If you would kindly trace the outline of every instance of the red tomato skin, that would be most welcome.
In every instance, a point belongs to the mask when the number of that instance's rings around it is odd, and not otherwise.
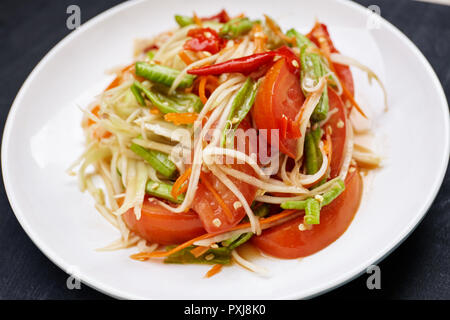
[[[254,245],[264,252],[275,257],[285,259],[293,259],[308,256],[321,250],[329,245],[341,236],[346,230],[352,221],[359,206],[362,193],[362,180],[358,170],[349,173],[346,180],[346,190],[330,204],[321,209],[320,224],[312,226],[311,230],[300,231],[298,227],[300,223],[303,223],[303,215],[292,220],[264,231],[261,236],[253,237],[251,241]]]
[[[267,73],[259,88],[252,111],[252,116],[258,129],[267,129],[267,135],[263,135],[270,145],[272,143],[270,137],[270,130],[279,129],[279,150],[294,159],[297,152],[297,139],[289,136],[290,133],[299,131],[292,128],[292,124],[299,113],[305,99],[301,87],[299,77],[290,72],[285,59],[279,59]]]
[[[191,210],[186,213],[174,213],[164,208],[155,201],[148,201],[152,198],[145,197],[141,214],[141,218],[137,220],[133,209],[128,210],[123,217],[128,227],[137,234],[151,243],[156,243],[164,245],[176,244],[184,242],[206,233],[197,214]]]
[[[335,112],[328,120],[324,127],[326,131],[328,126],[330,126],[332,131],[331,137],[332,147],[332,155],[330,165],[330,178],[334,178],[337,177],[342,166],[343,162],[343,158],[345,145],[346,133],[346,128],[347,124],[346,113],[344,105],[340,97],[336,94],[334,90],[329,87],[328,92],[330,112]],[[337,111],[332,111],[337,108]]]

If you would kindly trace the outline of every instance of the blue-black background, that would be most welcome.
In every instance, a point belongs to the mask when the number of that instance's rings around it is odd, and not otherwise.
[[[316,299],[348,298],[365,299],[450,299],[450,175],[448,169],[444,182],[437,197],[425,218],[408,239],[379,265],[381,269],[381,290],[368,290],[366,286],[367,273],[335,290]],[[34,67],[48,51],[70,32],[66,27],[66,8],[73,3],[79,5],[82,12],[82,23],[122,1],[116,0],[1,0],[0,5],[0,123],[2,132],[10,106],[20,87]],[[66,286],[67,275],[46,258],[27,236],[14,216],[7,199],[3,184],[0,186],[0,299],[108,299],[110,298],[84,285],[81,290],[68,290]],[[448,101],[450,96],[450,6],[439,5],[406,0],[357,0],[366,7],[374,4],[380,6],[382,16],[396,26],[414,42],[427,58],[436,72],[444,88]]]

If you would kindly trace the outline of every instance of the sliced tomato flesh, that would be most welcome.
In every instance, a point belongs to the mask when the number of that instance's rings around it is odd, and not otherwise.
[[[279,225],[263,231],[262,235],[252,238],[252,243],[261,250],[266,253],[279,258],[291,259],[308,256],[328,246],[341,236],[347,229],[352,221],[359,206],[362,193],[362,181],[358,171],[349,172],[345,182],[346,188],[343,193],[330,204],[321,209],[320,218],[320,224],[311,226],[312,230],[300,230],[299,226],[303,221],[303,216],[298,217]]]
[[[191,210],[185,213],[174,213],[158,204],[155,200],[151,201],[147,196],[144,200],[140,219],[137,220],[133,209],[128,210],[123,217],[128,227],[137,234],[151,243],[156,243],[165,245],[182,243],[205,233],[202,223],[197,214]]]
[[[279,59],[269,70],[263,80],[258,91],[252,111],[252,116],[258,129],[267,129],[267,131],[261,131],[261,133],[266,139],[269,144],[274,145],[275,142],[271,140],[271,130],[279,130],[279,135],[278,146],[280,151],[286,154],[291,158],[295,158],[297,153],[297,144],[296,140],[300,137],[300,131],[298,126],[295,122],[296,118],[299,113],[305,99],[301,89],[300,80],[298,76],[291,72],[285,59]]]

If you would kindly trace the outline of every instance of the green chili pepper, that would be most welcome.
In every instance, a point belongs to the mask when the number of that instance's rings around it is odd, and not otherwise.
[[[140,88],[134,83],[133,83],[130,88],[131,91],[135,97],[137,101],[141,106],[145,106],[145,100],[143,96],[142,97],[142,92]]]
[[[251,30],[253,26],[253,22],[251,21],[247,18],[237,18],[229,21],[223,25],[219,32],[220,36],[228,39],[232,39],[238,37],[247,33]]]
[[[329,204],[341,194],[345,189],[345,184],[341,179],[337,179],[334,183],[332,187],[327,192],[322,195],[323,199],[321,202],[321,207],[325,206]],[[309,198],[305,200],[293,201],[288,201],[284,202],[281,204],[281,208],[285,209],[289,209],[304,210],[306,206],[306,202],[308,199],[312,199],[313,198]]]
[[[197,246],[190,246],[183,249],[168,256],[164,261],[166,263],[170,263],[185,264],[189,263],[200,264],[229,264],[231,261],[231,252],[228,248],[224,247],[216,248],[211,248],[202,255],[196,258],[190,251]],[[167,248],[170,249],[170,247]]]
[[[177,92],[169,96],[167,93],[167,88],[160,86],[155,86],[150,89],[145,88],[142,84],[137,81],[133,82],[145,95],[152,103],[156,107],[164,114],[169,113],[199,112],[203,106],[203,105],[200,99],[197,95],[189,93],[188,94]]]
[[[180,15],[175,15],[175,19],[177,23],[180,27],[184,27],[189,25],[194,24],[194,19],[192,17]]]
[[[221,139],[221,144],[222,148],[226,143],[226,142],[231,143],[233,140],[234,135],[234,131],[239,125],[242,121],[247,115],[254,103],[258,87],[259,87],[259,82],[254,82],[251,78],[247,78],[247,79],[236,95],[232,103],[231,109],[227,119],[223,133]]]
[[[306,200],[304,222],[307,224],[319,224],[320,222],[320,205],[319,201],[313,198],[310,198]]]
[[[172,184],[170,184],[162,182],[158,182],[149,180],[147,183],[146,188],[146,193],[150,195],[170,201],[176,203],[182,203],[184,199],[184,194],[180,194],[176,199],[172,196],[171,191],[172,193]]]
[[[130,149],[139,156],[141,157],[147,162],[158,172],[167,178],[171,178],[175,173],[177,169],[174,163],[169,159],[167,154],[158,151],[147,149],[137,144],[131,143]]]
[[[140,62],[136,62],[135,67],[135,71],[136,75],[141,76],[153,82],[159,83],[170,87],[174,81],[180,73],[178,70],[164,66],[153,63]],[[189,74],[185,74],[177,87],[182,88],[190,87],[194,81],[195,77]]]

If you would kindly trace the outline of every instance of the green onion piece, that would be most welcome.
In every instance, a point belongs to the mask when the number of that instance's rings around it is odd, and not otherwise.
[[[180,27],[184,27],[189,25],[194,24],[194,19],[192,17],[180,15],[175,15],[175,19],[177,23]]]
[[[158,172],[164,176],[168,178],[173,177],[177,169],[174,163],[169,159],[167,154],[158,151],[147,149],[137,144],[131,143],[130,149],[139,156],[141,157],[147,162]]]
[[[221,139],[221,144],[222,148],[226,143],[226,142],[231,143],[233,142],[234,132],[239,125],[242,121],[247,115],[254,103],[256,96],[257,90],[259,86],[259,82],[254,82],[251,78],[247,78],[247,79],[236,95],[232,103],[231,109],[229,114],[227,120]]]
[[[150,89],[148,89],[141,84],[137,81],[133,82],[145,95],[152,103],[156,107],[164,114],[169,113],[199,112],[203,106],[203,105],[200,99],[197,95],[189,93],[188,94],[177,92],[169,96],[167,93],[167,88],[160,86],[161,87],[155,86]]]
[[[320,205],[319,201],[313,198],[309,198],[306,200],[305,211],[304,222],[307,224],[319,224],[320,222]]]
[[[176,199],[172,196],[171,191],[172,193],[172,184],[170,184],[162,182],[158,182],[149,180],[147,183],[146,188],[146,193],[153,196],[167,200],[174,203],[182,203],[184,199],[184,194],[180,194]]]
[[[237,18],[229,21],[223,25],[219,32],[220,36],[228,39],[232,39],[238,37],[247,33],[251,30],[253,26],[253,22],[251,21],[247,18]]]
[[[140,62],[136,62],[135,67],[135,71],[136,75],[141,76],[153,82],[159,83],[170,87],[173,83],[176,78],[180,73],[178,70],[164,66],[152,63]],[[194,81],[195,77],[189,74],[185,74],[178,86],[179,88],[183,88],[190,87]]]
[[[146,106],[145,101],[144,97],[143,97],[141,92],[142,92],[140,88],[134,83],[133,83],[130,88],[130,89],[137,101],[141,106]]]
[[[227,248],[223,247],[217,248],[210,248],[207,252],[200,256],[196,258],[190,251],[197,246],[190,246],[183,249],[168,256],[164,261],[164,263],[189,264],[229,264],[231,261],[231,251]],[[166,248],[170,250],[170,247]]]

